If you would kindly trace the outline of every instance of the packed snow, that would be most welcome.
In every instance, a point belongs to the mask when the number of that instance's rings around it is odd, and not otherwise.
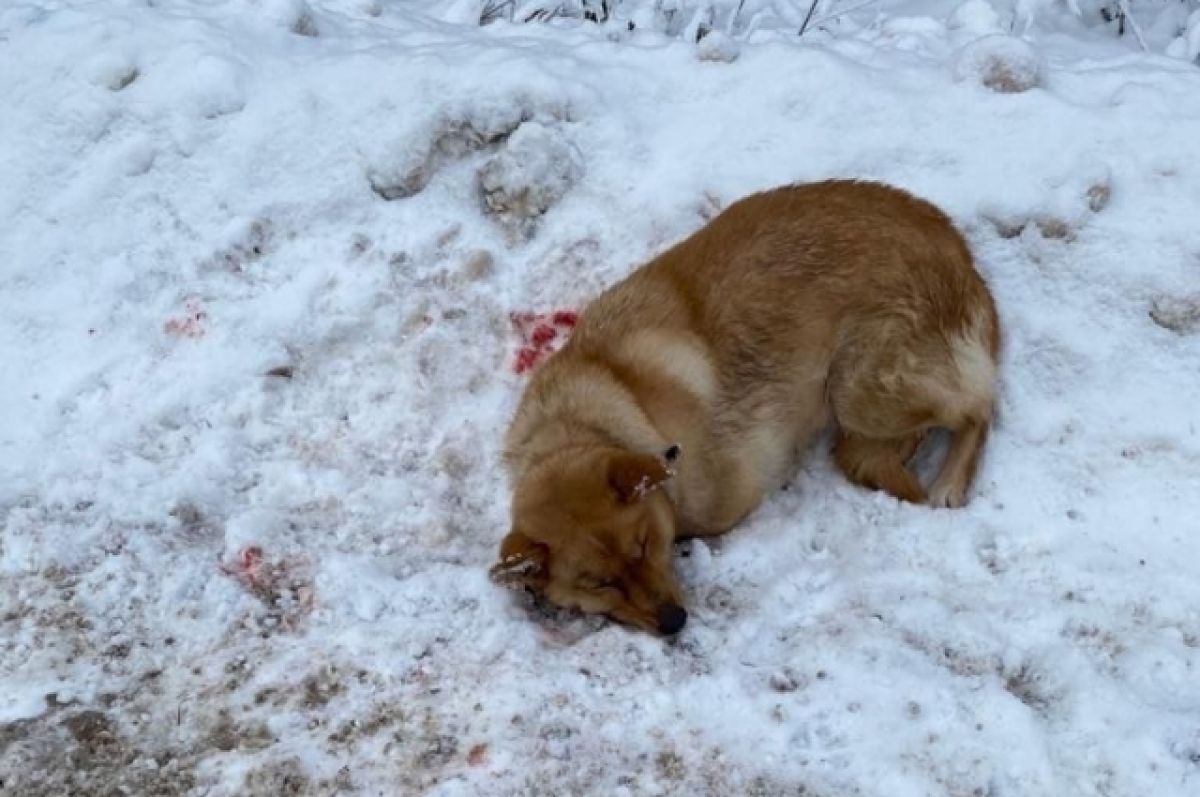
[[[914,797],[1181,797],[1200,794],[1200,10],[1180,0],[819,0],[571,0],[5,0],[0,18],[0,793],[16,795],[774,795]],[[530,370],[562,342],[587,299],[752,190],[833,176],[886,180],[941,204],[967,234],[999,305],[1005,331],[998,424],[967,508],[932,511],[852,487],[833,470],[824,444],[808,453],[792,482],[728,537],[678,546],[691,621],[670,641],[552,608],[487,580],[508,520],[500,438]]]

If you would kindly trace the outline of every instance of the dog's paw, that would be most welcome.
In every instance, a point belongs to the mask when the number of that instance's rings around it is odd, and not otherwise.
[[[963,507],[967,504],[965,487],[959,485],[936,482],[930,488],[927,499],[927,505],[934,508],[949,508],[954,509]]]

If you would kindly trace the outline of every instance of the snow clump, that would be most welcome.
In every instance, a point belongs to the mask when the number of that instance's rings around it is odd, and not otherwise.
[[[979,38],[968,44],[961,50],[955,66],[955,77],[960,81],[973,81],[998,93],[1021,93],[1041,85],[1043,68],[1040,56],[1030,44],[1018,38],[1003,34],[991,34]]]
[[[561,199],[582,174],[582,157],[578,150],[559,129],[536,122],[526,122],[515,131],[500,151],[486,162],[477,174],[486,207],[506,226],[530,234],[535,220]]]

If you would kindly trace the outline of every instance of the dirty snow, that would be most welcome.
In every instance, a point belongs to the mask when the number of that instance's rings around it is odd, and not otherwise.
[[[1200,795],[1200,81],[1196,2],[1129,2],[1137,30],[1099,2],[822,1],[799,38],[809,3],[316,0],[8,0],[0,11],[0,794],[20,795],[563,794],[1134,796]],[[777,184],[831,176],[874,177],[909,188],[943,205],[967,233],[998,299],[1006,330],[999,422],[969,507],[931,512],[849,487],[815,448],[792,483],[728,538],[679,548],[692,621],[669,643],[534,604],[487,581],[508,512],[497,444],[525,380],[519,352],[569,333],[569,323],[530,343],[518,323],[569,311],[743,194]],[[1028,79],[1017,92],[988,86],[997,63]]]

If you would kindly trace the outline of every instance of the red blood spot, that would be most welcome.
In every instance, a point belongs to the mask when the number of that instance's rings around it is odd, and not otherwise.
[[[244,571],[251,572],[258,570],[261,566],[263,558],[263,554],[262,549],[258,546],[248,546],[241,551],[239,558],[239,562],[241,567]]]
[[[276,612],[282,628],[293,629],[314,609],[316,602],[310,570],[310,564],[303,559],[290,558],[276,561],[267,560],[262,548],[257,545],[249,545],[239,550],[230,563],[219,562],[218,567],[222,573],[233,578],[246,590]]]
[[[553,323],[556,325],[572,328],[576,325],[578,318],[578,314],[573,311],[556,311],[553,315]]]
[[[204,323],[207,317],[207,313],[196,300],[188,300],[185,304],[185,315],[169,319],[163,324],[164,333],[178,337],[198,338],[203,336],[206,331]]]
[[[514,365],[514,369],[517,374],[522,374],[532,369],[536,364],[539,357],[539,352],[535,349],[527,347],[523,347],[518,351]]]
[[[262,577],[264,558],[263,550],[258,545],[251,545],[240,550],[233,564],[229,565],[222,564],[220,568],[223,573],[239,579],[252,588],[259,586]]]
[[[508,314],[521,343],[516,353],[512,366],[515,373],[523,374],[531,370],[557,350],[577,323],[578,317],[576,312],[568,310],[559,310],[540,314],[528,311],[515,311]]]

